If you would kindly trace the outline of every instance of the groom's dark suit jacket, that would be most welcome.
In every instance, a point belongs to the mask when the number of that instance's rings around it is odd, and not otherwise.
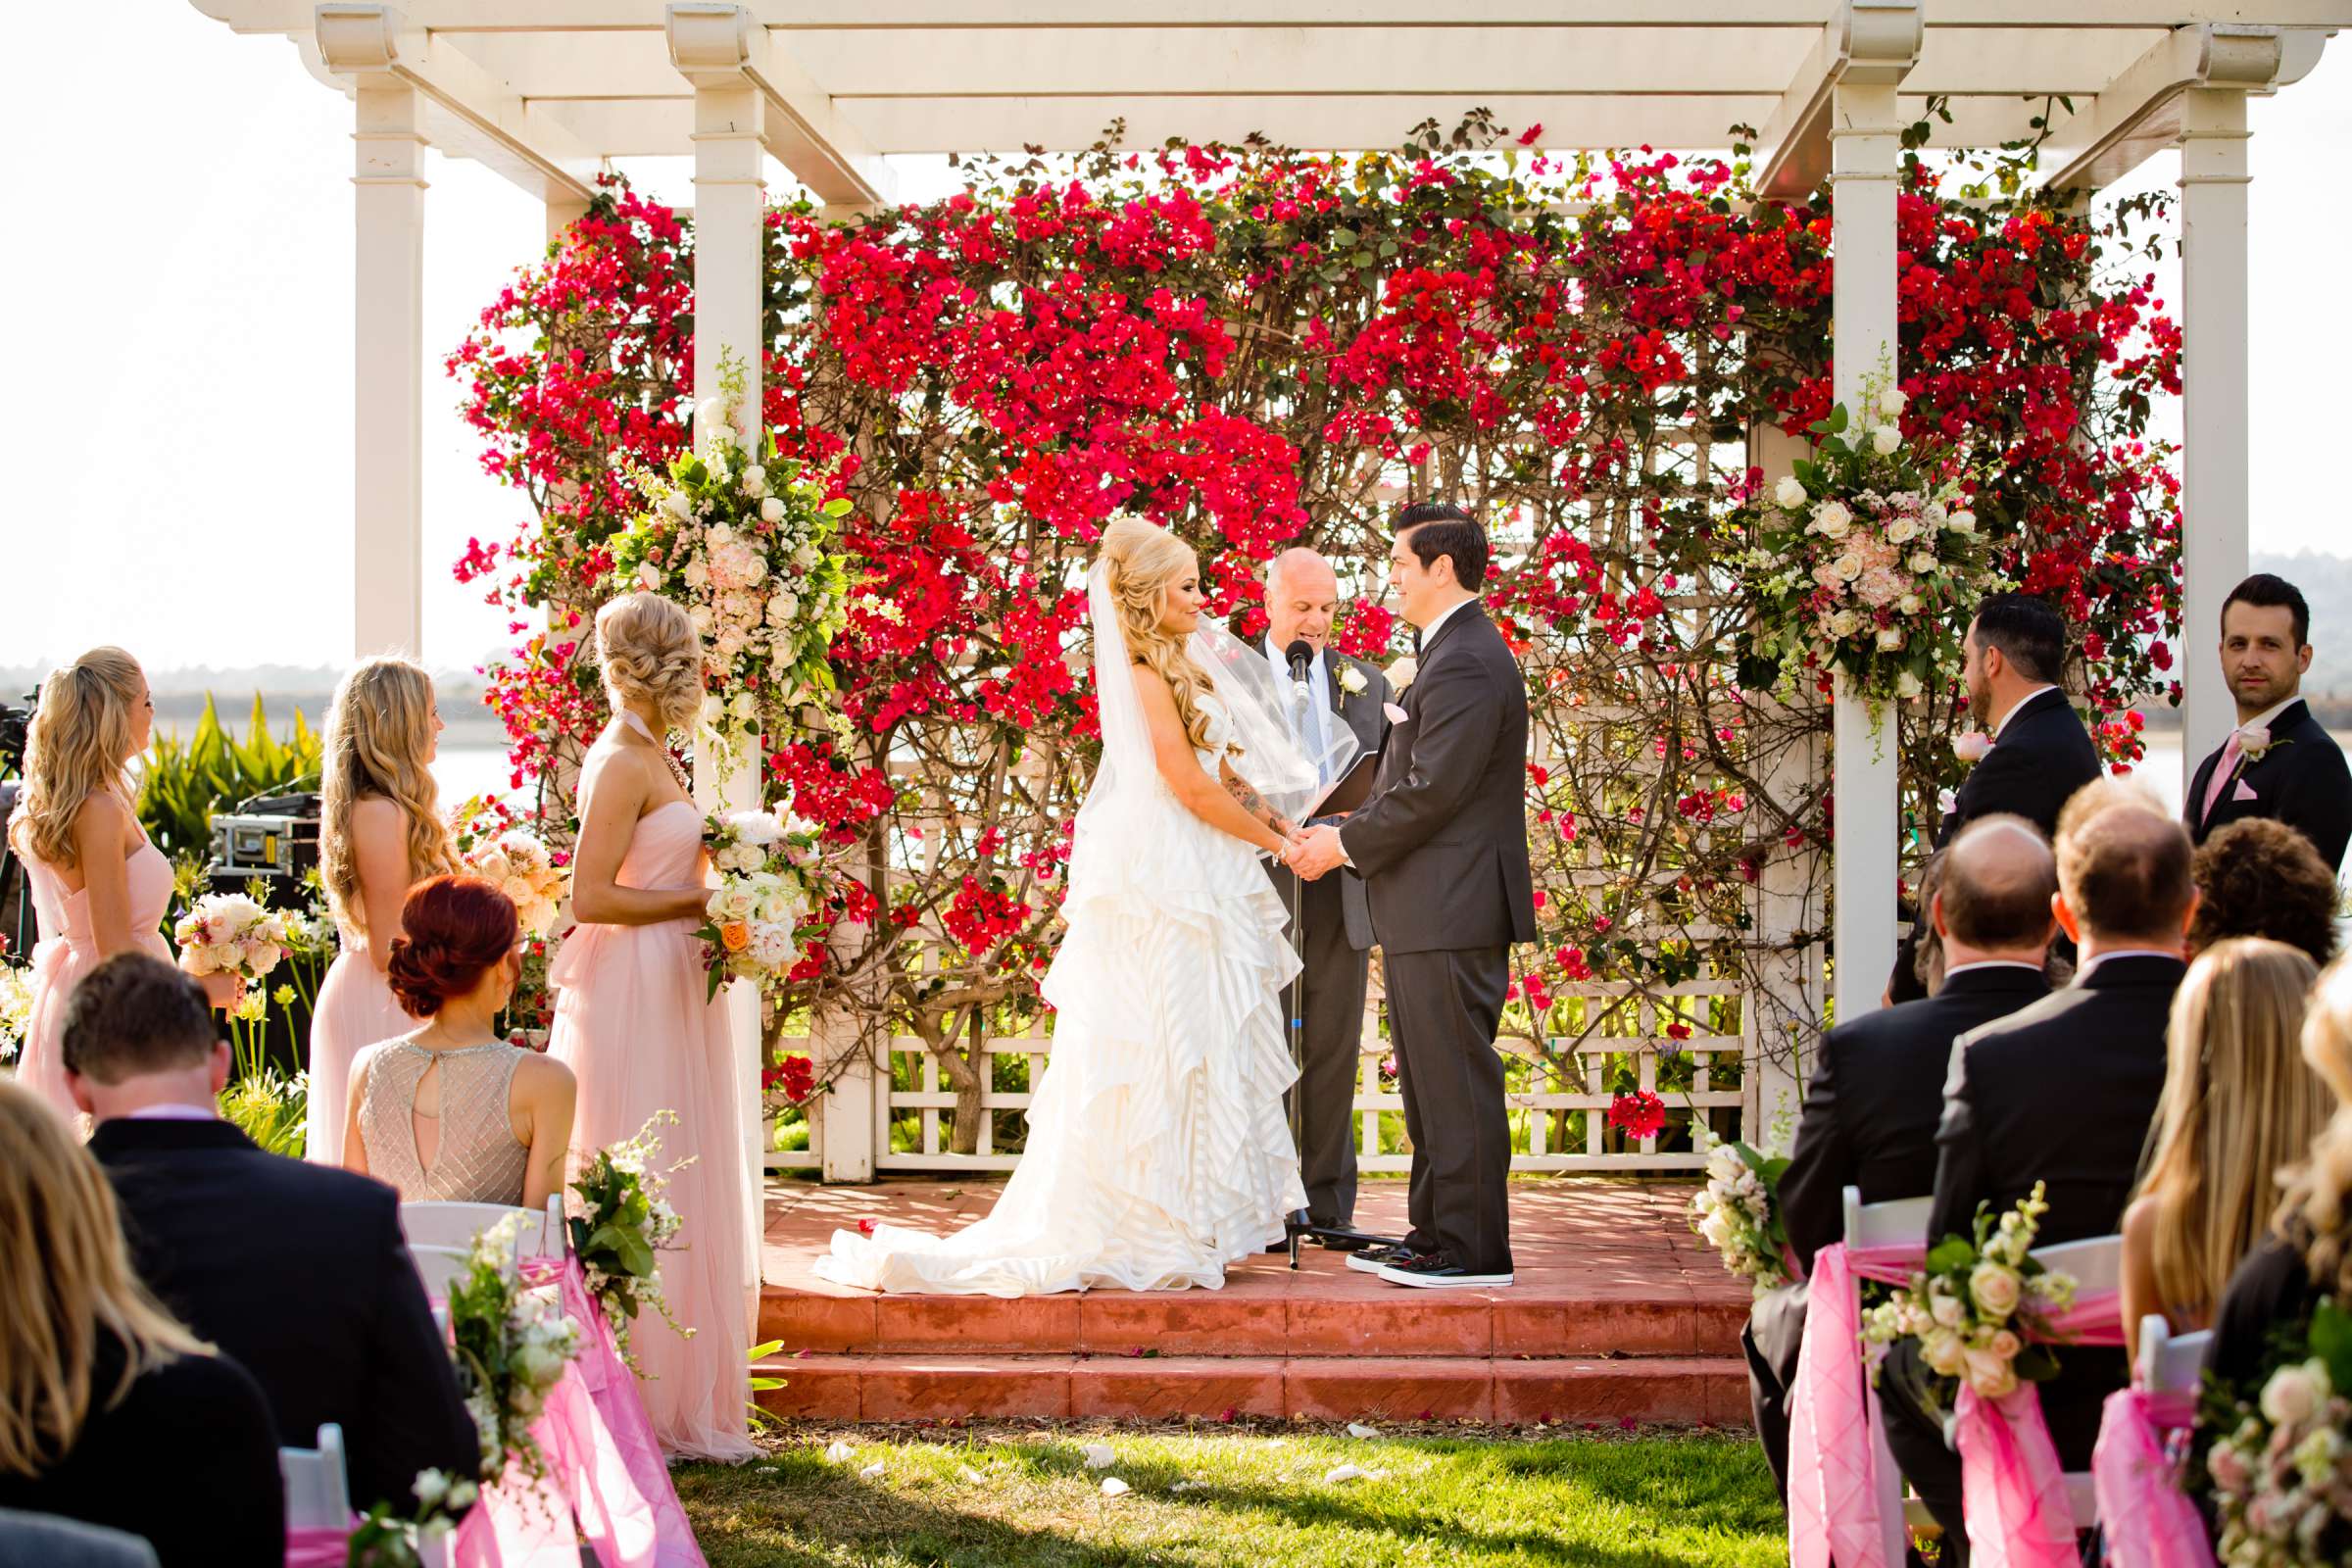
[[[1388,726],[1383,707],[1394,698],[1384,671],[1366,662],[1353,659],[1328,648],[1322,661],[1321,695],[1325,708],[1354,735],[1362,754],[1378,755]],[[1361,952],[1373,946],[1373,931],[1362,883],[1351,876],[1337,879],[1349,948]],[[1296,872],[1269,859],[1265,862],[1269,877],[1288,907]],[[1352,666],[1365,677],[1365,690],[1352,694],[1344,693],[1338,679],[1342,665]],[[1251,645],[1263,650],[1264,638]]]
[[[410,1509],[415,1475],[427,1467],[469,1476],[479,1464],[476,1435],[460,1396],[451,1361],[405,1246],[396,1191],[365,1176],[270,1154],[222,1121],[109,1119],[98,1124],[89,1146],[117,1192],[123,1230],[141,1278],[181,1320],[247,1369],[269,1398],[282,1442],[310,1447],[319,1424],[340,1423],[346,1446],[351,1501],[363,1510],[381,1500]]]
[[[2352,773],[2339,747],[2300,700],[2284,709],[2270,726],[2274,742],[2260,760],[2244,763],[2237,780],[2254,798],[2238,799],[2236,785],[2226,783],[2210,816],[2203,815],[2203,805],[2225,746],[2207,757],[2196,771],[2184,804],[2184,818],[2194,843],[2201,847],[2212,833],[2236,821],[2260,817],[2278,820],[2304,833],[2329,867],[2340,868],[2352,830]]]
[[[1369,803],[1339,829],[1351,865],[1365,882],[1374,933],[1385,953],[1461,952],[1535,941],[1537,931],[1525,811],[1528,712],[1524,677],[1500,634],[1474,600],[1459,607],[1426,640],[1401,705],[1407,716],[1391,727]]]

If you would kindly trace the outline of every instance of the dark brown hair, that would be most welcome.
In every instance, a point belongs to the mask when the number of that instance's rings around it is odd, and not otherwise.
[[[2177,941],[2195,892],[2190,840],[2179,821],[2127,798],[2064,824],[2058,845],[2059,879],[2084,934],[2110,940],[2145,938],[2170,944]]]
[[[2303,833],[2277,820],[2251,817],[2220,828],[2194,856],[2194,880],[2202,900],[2190,929],[2190,945],[2200,952],[2231,937],[2264,937],[2300,949],[2319,966],[2326,967],[2335,952],[2336,878]]]
[[[148,954],[134,951],[116,955],[100,962],[75,987],[68,1000],[62,1031],[62,1059],[68,1070],[112,1086],[132,1077],[192,1067],[208,1059],[220,1037],[204,987],[174,966]]]
[[[446,1001],[472,993],[486,971],[514,950],[520,930],[514,905],[503,892],[484,879],[466,875],[445,875],[428,878],[411,890],[402,908],[403,935],[392,940],[385,979],[406,1012],[420,1019],[434,1015]]]

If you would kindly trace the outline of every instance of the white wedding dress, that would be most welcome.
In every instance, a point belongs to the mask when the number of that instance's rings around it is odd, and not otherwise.
[[[1285,937],[1285,911],[1252,847],[1206,824],[1184,807],[1105,719],[1106,764],[1126,745],[1130,765],[1100,775],[1075,828],[1064,938],[1042,987],[1056,1011],[1052,1054],[1029,1109],[1026,1151],[991,1214],[947,1238],[883,1225],[868,1237],[840,1231],[815,1271],[836,1282],[887,1291],[1017,1297],[1109,1286],[1137,1291],[1222,1286],[1224,1266],[1285,1238],[1285,1218],[1306,1202],[1282,1097],[1297,1075],[1287,1049],[1280,991],[1301,966]],[[1211,748],[1198,755],[1212,777],[1234,726],[1229,708],[1206,696]]]

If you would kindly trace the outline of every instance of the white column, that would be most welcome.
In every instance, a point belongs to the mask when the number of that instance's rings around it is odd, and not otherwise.
[[[423,571],[421,511],[423,337],[422,309],[423,143],[418,92],[387,75],[364,76],[358,80],[355,142],[354,652],[359,658],[391,651],[420,657]]]
[[[2221,744],[2236,721],[2234,703],[2217,657],[2220,609],[2225,596],[2249,571],[2248,169],[2246,95],[2242,89],[2193,88],[2182,95],[2180,186],[2182,194],[2183,588],[2180,655],[2184,704],[2182,761],[2184,795],[2197,762]]]
[[[1856,409],[1864,381],[1884,368],[1893,373],[1896,339],[1896,208],[1900,122],[1894,83],[1856,85],[1848,78],[1835,88],[1831,133],[1834,191],[1834,384],[1837,400]],[[1835,843],[1834,860],[1836,1018],[1841,1022],[1877,1008],[1894,960],[1898,816],[1896,713],[1888,704],[1876,719],[1840,677],[1834,704]]]

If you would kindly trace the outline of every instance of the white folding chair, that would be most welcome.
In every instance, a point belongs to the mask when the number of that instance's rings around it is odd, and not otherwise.
[[[2174,1336],[2164,1315],[2150,1312],[2141,1318],[2137,1363],[2140,1385],[2152,1394],[2195,1395],[2214,1348],[2215,1335],[2210,1329]]]
[[[515,1257],[530,1255],[562,1255],[567,1237],[561,1195],[551,1195],[543,1211],[487,1203],[427,1200],[405,1202],[400,1206],[403,1229],[411,1245],[467,1248],[482,1232],[512,1216],[520,1216],[515,1239]]]
[[[280,1447],[278,1455],[285,1499],[287,1529],[349,1529],[353,1521],[341,1429],[331,1422],[317,1429],[317,1448]]]
[[[1935,1523],[1917,1499],[1905,1500],[1901,1473],[1886,1444],[1878,1389],[1873,1385],[1866,1392],[1885,1560],[1892,1564],[1904,1560],[1910,1529]],[[1923,1244],[1926,1240],[1932,1196],[1864,1204],[1856,1185],[1842,1189],[1844,1243],[1849,1248]]]
[[[470,1264],[470,1248],[454,1247],[412,1243],[408,1250],[429,1301],[446,1301],[450,1282],[466,1273]]]

